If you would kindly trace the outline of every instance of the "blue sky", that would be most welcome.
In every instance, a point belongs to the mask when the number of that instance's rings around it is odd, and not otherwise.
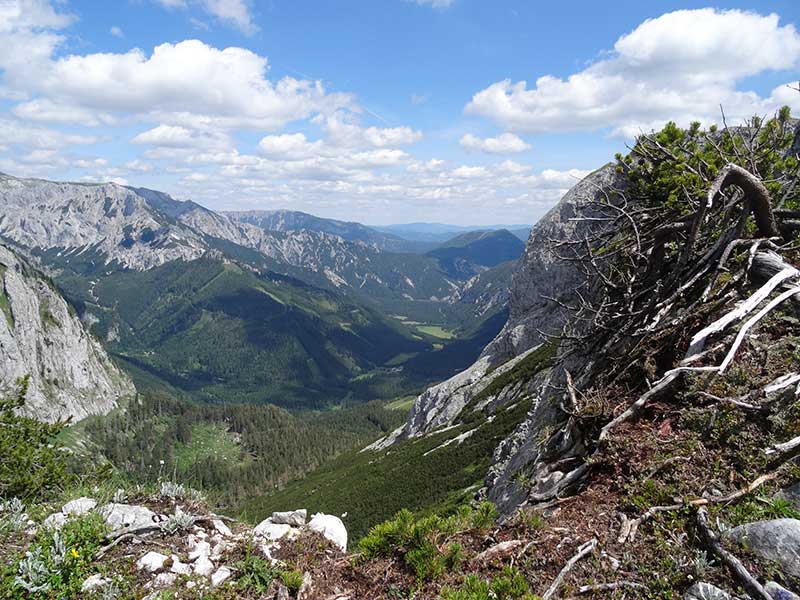
[[[89,181],[113,181],[157,188],[216,209],[286,208],[377,224],[426,220],[470,224],[534,222],[582,175],[607,161],[640,131],[662,126],[665,120],[714,122],[721,102],[733,121],[789,104],[800,114],[800,95],[785,85],[800,78],[799,3],[791,1],[708,4],[692,2],[541,2],[502,0],[255,0],[122,0],[113,3],[72,0],[0,0],[0,171],[15,175]]]

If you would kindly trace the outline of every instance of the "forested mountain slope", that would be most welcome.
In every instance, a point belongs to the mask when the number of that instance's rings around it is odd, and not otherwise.
[[[0,235],[37,259],[89,327],[121,361],[140,386],[209,401],[271,402],[296,408],[325,407],[344,401],[361,401],[416,393],[429,382],[450,376],[473,360],[487,337],[502,327],[510,270],[500,270],[492,280],[492,303],[476,306],[477,297],[459,294],[472,283],[447,275],[432,256],[385,252],[375,245],[319,231],[302,230],[270,231],[153,190],[109,184],[60,183],[0,176]]]

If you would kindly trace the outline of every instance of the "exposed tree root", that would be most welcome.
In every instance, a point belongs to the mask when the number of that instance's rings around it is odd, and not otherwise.
[[[549,600],[554,597],[563,582],[564,578],[577,563],[592,552],[597,545],[598,541],[596,538],[593,538],[579,547],[578,551],[566,564],[562,569],[542,596],[542,600]]]

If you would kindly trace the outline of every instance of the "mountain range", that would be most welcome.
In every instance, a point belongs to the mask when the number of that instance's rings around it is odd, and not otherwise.
[[[349,399],[360,401],[420,391],[426,383],[466,367],[503,324],[512,263],[522,252],[522,242],[506,231],[464,234],[426,253],[389,251],[420,244],[362,226],[290,211],[235,213],[217,213],[191,201],[178,201],[159,191],[114,184],[88,184],[14,178],[0,175],[0,237],[37,262],[50,276],[78,315],[139,385],[210,402],[237,401],[278,404],[289,407],[320,408]]]

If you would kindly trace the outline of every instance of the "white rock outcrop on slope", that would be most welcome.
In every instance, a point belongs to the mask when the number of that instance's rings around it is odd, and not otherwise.
[[[348,537],[348,533],[341,519],[335,516],[318,513],[312,517],[308,524],[309,529],[318,533],[330,541],[339,548],[342,552],[346,552]]]
[[[17,388],[17,381],[26,375],[30,377],[26,403],[22,410],[24,414],[45,421],[72,418],[76,421],[93,414],[104,414],[113,409],[122,398],[132,395],[135,391],[130,379],[116,367],[97,340],[90,335],[53,285],[24,259],[7,247],[0,244],[0,393],[13,393]]]
[[[104,518],[108,526],[113,530],[117,530],[129,527],[140,527],[154,523],[158,518],[156,514],[148,508],[143,506],[117,503],[110,503],[103,506],[98,509],[99,514]]]

